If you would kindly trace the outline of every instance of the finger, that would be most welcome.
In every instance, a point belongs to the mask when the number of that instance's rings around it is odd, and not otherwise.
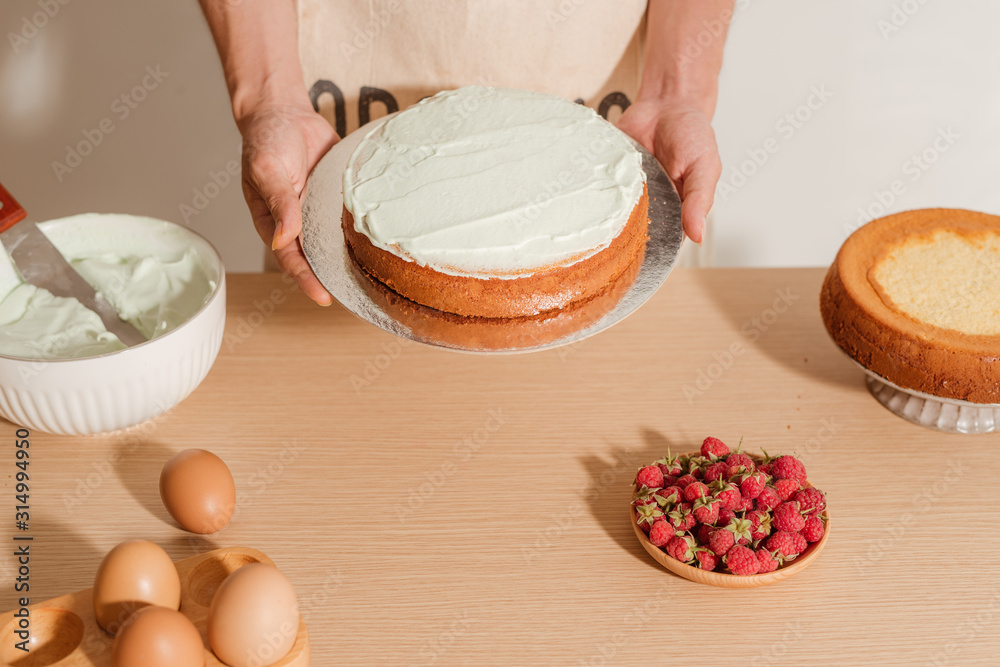
[[[256,191],[266,206],[274,222],[274,234],[270,242],[272,249],[280,249],[291,245],[301,232],[301,209],[299,199],[291,178],[281,161],[268,155],[263,155],[251,160],[249,164],[249,183]]]
[[[682,200],[682,225],[687,236],[697,243],[701,243],[703,239],[706,218],[713,204],[715,189],[721,174],[721,167],[716,160],[702,159],[694,162],[682,178],[681,196]]]
[[[275,222],[266,204],[254,187],[247,180],[243,180],[242,185],[244,196],[253,221],[254,226],[263,242],[270,247],[273,240],[275,227]]]
[[[274,251],[275,258],[282,271],[292,277],[307,296],[323,306],[332,305],[332,297],[315,277],[297,242]],[[253,218],[255,228],[264,242],[270,245],[274,234],[275,223],[268,207],[252,185],[244,181],[243,186],[245,197]]]
[[[274,251],[275,258],[281,270],[294,279],[304,294],[320,305],[327,306],[332,305],[333,299],[329,292],[324,288],[312,270],[305,257],[297,240],[295,242]]]

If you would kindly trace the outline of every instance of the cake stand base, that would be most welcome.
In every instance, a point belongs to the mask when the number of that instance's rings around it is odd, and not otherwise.
[[[909,421],[931,429],[952,433],[975,434],[989,433],[1000,430],[1000,405],[992,404],[980,404],[952,399],[942,398],[898,387],[866,369],[866,383],[871,394],[883,405],[893,413]]]

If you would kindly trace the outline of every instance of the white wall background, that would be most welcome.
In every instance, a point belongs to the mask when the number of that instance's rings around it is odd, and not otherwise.
[[[821,2],[796,0],[740,0],[730,34],[716,124],[725,170],[715,210],[710,241],[702,254],[707,263],[724,266],[827,265],[860,216],[927,206],[953,206],[1000,212],[1000,39],[1000,3],[991,0],[845,0]],[[239,138],[231,120],[223,80],[211,40],[194,0],[158,3],[111,0],[3,0],[0,15],[0,178],[38,221],[85,211],[132,212],[184,222],[183,205],[199,211],[185,222],[214,242],[231,271],[260,270],[264,253],[244,207],[238,179],[218,188],[211,179],[238,157]],[[67,149],[82,142],[97,144],[71,171],[54,172],[53,162],[67,164]],[[119,99],[143,84],[147,66],[169,73],[148,90],[136,90],[140,102]],[[829,99],[804,108],[814,88],[830,92]],[[911,158],[925,152],[936,161],[923,170]],[[951,144],[934,138],[951,130]],[[798,113],[797,127],[784,116]],[[744,162],[755,154],[762,165]]]
[[[723,183],[741,183],[738,172],[754,172],[747,150],[758,153],[765,140],[773,137],[779,149],[733,193],[720,186],[715,205],[712,254],[715,265],[778,266],[829,265],[848,232],[875,215],[923,207],[963,207],[1000,214],[1000,38],[1000,4],[992,0],[842,0],[835,2],[788,0],[739,0],[727,47],[716,126],[724,168]],[[817,110],[800,109],[815,86],[833,94]],[[783,118],[798,111],[803,120],[795,128]],[[935,138],[951,131],[950,143]]]

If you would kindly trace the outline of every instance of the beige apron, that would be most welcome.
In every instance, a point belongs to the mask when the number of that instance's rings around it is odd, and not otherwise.
[[[636,98],[644,53],[646,0],[537,0],[531,2],[499,0],[299,0],[299,49],[304,75],[314,107],[332,124],[341,137],[372,120],[410,105],[441,90],[474,84],[522,88],[555,94],[587,104],[612,121]],[[272,254],[265,253],[265,271],[278,270]]]
[[[329,120],[341,136],[378,117],[406,107],[441,90],[474,84],[514,87],[547,92],[583,102],[613,120],[627,107],[638,89],[643,53],[646,0],[536,0],[532,2],[501,0],[299,0],[299,48],[305,79],[315,108]]]

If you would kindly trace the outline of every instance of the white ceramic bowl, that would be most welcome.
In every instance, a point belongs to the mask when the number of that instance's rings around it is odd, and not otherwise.
[[[0,416],[19,425],[55,434],[80,435],[111,431],[136,425],[159,415],[174,407],[190,394],[207,375],[220,349],[225,321],[226,294],[224,266],[216,250],[201,236],[180,225],[136,216],[88,214],[41,223],[40,227],[46,232],[70,233],[80,225],[100,225],[109,238],[140,235],[147,231],[159,248],[193,248],[216,287],[204,306],[177,328],[134,347],[97,356],[77,359],[29,359],[0,355]]]

